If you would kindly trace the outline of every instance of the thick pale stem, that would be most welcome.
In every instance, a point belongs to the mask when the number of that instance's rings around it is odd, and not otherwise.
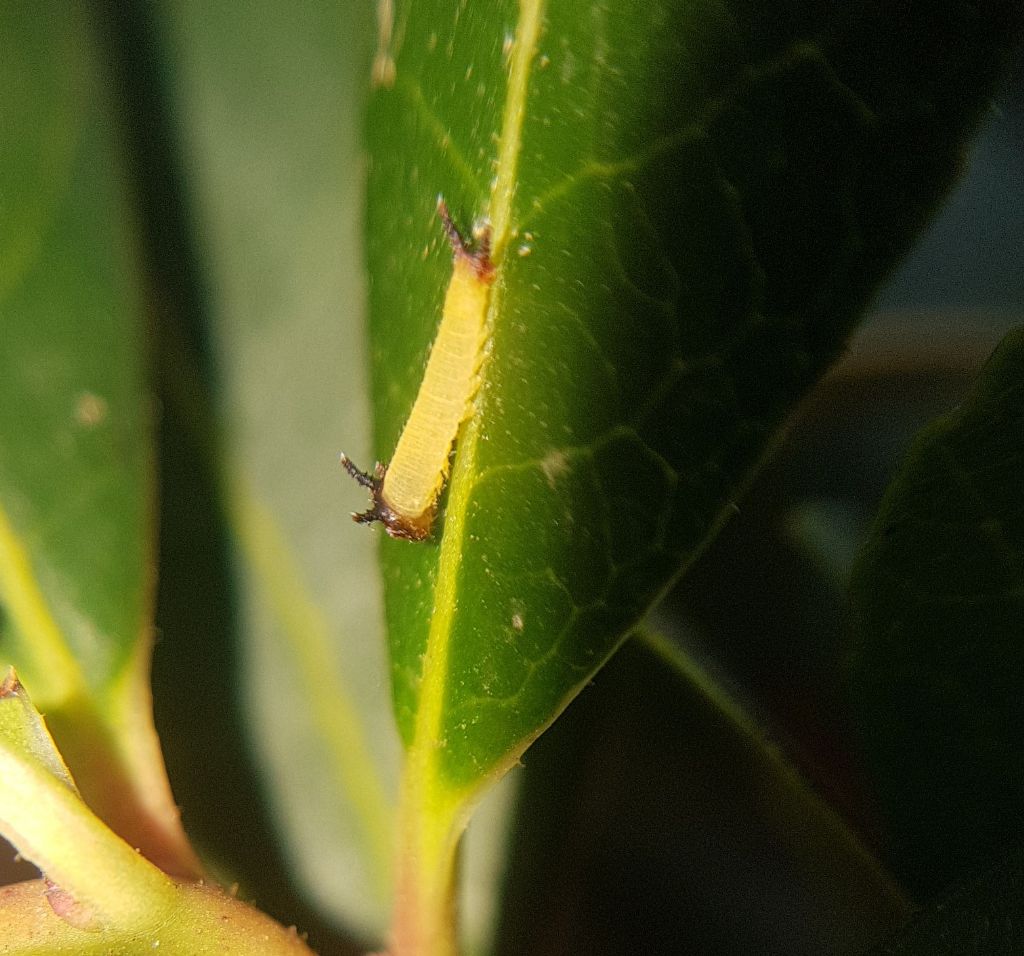
[[[466,799],[440,788],[429,755],[420,755],[413,752],[407,765],[402,788],[395,911],[392,928],[391,956],[456,956],[459,950],[457,936],[457,910],[455,902],[458,844],[468,812]]]
[[[11,671],[0,689],[0,832],[99,925],[123,928],[150,924],[170,911],[176,899],[171,879],[117,836],[83,803],[43,723]]]

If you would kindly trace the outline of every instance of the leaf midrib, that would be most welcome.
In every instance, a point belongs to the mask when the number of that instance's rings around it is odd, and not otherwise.
[[[423,782],[436,775],[443,720],[451,639],[457,601],[457,577],[462,555],[468,507],[475,482],[477,444],[480,436],[480,420],[476,408],[464,425],[459,438],[440,544],[434,606],[428,636],[412,743],[409,752],[409,776]],[[492,227],[492,250],[498,274],[487,306],[486,326],[488,339],[501,308],[501,272],[503,254],[512,236],[512,212],[531,67],[538,45],[546,0],[520,0],[520,14],[509,58],[509,73],[494,182],[487,213]],[[481,382],[486,378],[486,364],[480,370]]]

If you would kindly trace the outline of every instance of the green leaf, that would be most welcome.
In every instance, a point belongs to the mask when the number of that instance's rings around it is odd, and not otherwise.
[[[5,661],[15,663],[49,721],[88,802],[127,839],[175,873],[194,873],[196,864],[182,836],[151,725],[148,698],[153,476],[149,401],[145,385],[144,316],[115,132],[97,69],[91,28],[79,4],[48,2],[33,8],[6,4],[0,16],[0,65],[3,187],[0,212],[4,227],[0,247],[0,646]]]
[[[432,749],[438,786],[466,793],[510,763],[608,657],[631,625],[702,546],[755,468],[780,423],[839,350],[872,289],[903,250],[955,173],[963,140],[981,115],[1014,37],[1012,3],[976,10],[951,1],[900,9],[795,4],[621,3],[611,7],[527,0],[496,5],[399,4],[383,25],[368,126],[370,309],[377,456],[388,461],[417,392],[450,271],[450,255],[433,208],[440,192],[465,230],[477,217],[491,219],[498,276],[487,316],[487,346],[473,412],[460,431],[453,470],[433,539],[423,546],[388,540],[382,544],[395,710],[409,752]]]
[[[856,566],[852,588],[861,628],[851,675],[866,747],[874,763],[880,796],[888,822],[893,868],[918,894],[931,895],[981,863],[1018,833],[1024,805],[1024,699],[1019,691],[1024,664],[1024,509],[1021,492],[1024,463],[1024,328],[1007,336],[989,361],[975,389],[962,406],[920,433],[888,492]]]
[[[177,255],[199,263],[201,291],[174,304],[167,325],[177,339],[163,357],[168,413],[167,484],[171,510],[162,524],[168,546],[162,626],[195,663],[219,659],[224,681],[239,681],[244,712],[234,732],[247,734],[276,833],[285,866],[275,866],[249,833],[224,834],[223,814],[253,798],[237,791],[225,800],[223,780],[206,781],[194,761],[194,704],[167,685],[168,735],[176,738],[182,774],[190,776],[185,819],[201,821],[203,836],[255,896],[278,913],[294,913],[295,900],[280,900],[285,869],[324,917],[368,938],[382,938],[391,908],[392,831],[399,750],[387,693],[379,581],[371,537],[355,534],[339,494],[346,489],[337,453],[369,446],[359,222],[361,191],[358,113],[369,68],[372,17],[360,1],[294,9],[271,0],[251,6],[243,18],[233,8],[176,0],[155,11],[154,24],[173,123],[167,133],[181,146],[191,215],[194,233],[182,235]],[[210,532],[221,516],[182,513],[188,500],[219,496],[227,525]],[[199,321],[209,355],[187,354],[192,321]],[[201,553],[216,547],[231,559],[210,572]],[[207,593],[196,591],[194,580],[210,581],[219,574]],[[191,666],[180,656],[169,673]],[[155,201],[151,211],[159,219],[167,214]],[[218,371],[202,380],[204,365]]]
[[[31,561],[29,570],[63,643],[90,684],[107,685],[120,673],[136,645],[144,619],[149,579],[145,530],[149,515],[151,460],[141,364],[140,303],[109,126],[82,37],[84,25],[72,6],[53,4],[53,14],[5,12],[4,35],[5,188],[3,218],[14,230],[5,227],[2,278],[3,373],[0,377],[0,486],[6,519],[5,542]],[[33,621],[22,655],[34,655],[20,665],[46,707],[52,698],[48,685],[61,686],[60,657],[40,648],[46,630]],[[5,592],[8,613],[16,625],[29,622],[15,605],[20,595]]]

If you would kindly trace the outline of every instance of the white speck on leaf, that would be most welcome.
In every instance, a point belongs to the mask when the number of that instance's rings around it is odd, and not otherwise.
[[[556,449],[554,449],[547,454],[541,462],[540,465],[550,487],[554,489],[559,478],[568,471],[569,467],[568,460],[564,453]]]
[[[80,425],[87,428],[92,428],[100,424],[106,419],[108,412],[108,404],[105,399],[91,392],[82,392],[77,399],[74,412],[75,421]]]

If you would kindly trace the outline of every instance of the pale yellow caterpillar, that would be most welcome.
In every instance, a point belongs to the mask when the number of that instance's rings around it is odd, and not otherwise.
[[[447,478],[451,451],[460,426],[471,411],[484,342],[484,322],[494,267],[490,257],[490,229],[485,227],[472,250],[451,220],[445,202],[439,198],[438,212],[454,253],[453,270],[444,301],[442,317],[417,397],[389,465],[377,464],[372,475],[361,471],[342,453],[341,464],[358,483],[370,490],[372,499],[370,510],[352,515],[358,523],[381,521],[390,537],[420,541],[429,536],[436,514],[437,502]]]

